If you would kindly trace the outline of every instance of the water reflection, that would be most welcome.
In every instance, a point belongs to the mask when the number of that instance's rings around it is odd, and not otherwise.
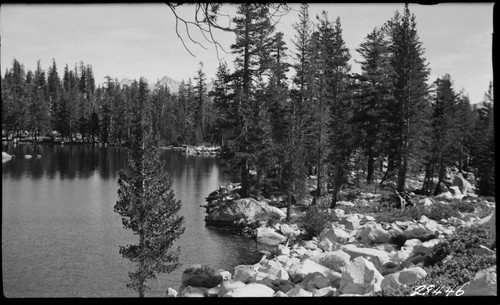
[[[118,170],[124,168],[126,164],[126,148],[114,147],[105,148],[94,145],[59,145],[37,144],[2,144],[2,151],[15,155],[15,159],[3,163],[2,171],[9,173],[9,177],[15,179],[20,179],[27,175],[33,178],[47,177],[53,179],[57,173],[63,179],[89,178],[96,170],[102,179],[116,179]],[[31,159],[25,159],[26,153],[35,156]],[[41,158],[36,158],[37,154],[41,155]]]
[[[32,145],[28,144],[8,145],[3,144],[2,151],[15,155],[15,159],[2,163],[2,261],[4,294],[9,297],[126,297],[137,295],[125,286],[132,264],[118,254],[119,246],[137,242],[131,231],[123,229],[120,217],[113,210],[117,197],[119,170],[125,168],[127,163],[126,149],[117,147],[101,147],[90,145]],[[239,264],[251,264],[260,258],[258,251],[264,248],[253,241],[228,231],[205,226],[204,218],[206,214],[200,205],[205,203],[205,197],[220,185],[236,180],[222,170],[218,159],[196,156],[187,156],[181,152],[163,151],[161,157],[165,162],[165,170],[172,176],[175,195],[182,203],[180,214],[184,216],[186,230],[175,246],[180,246],[182,268],[153,280],[149,296],[163,297],[168,286],[178,289],[184,268],[197,263],[228,270]],[[40,154],[41,158],[24,159],[24,154]]]

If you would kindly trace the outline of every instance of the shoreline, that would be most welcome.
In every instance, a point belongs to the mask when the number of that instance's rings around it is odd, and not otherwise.
[[[409,220],[393,219],[395,208],[377,212],[369,206],[381,205],[380,193],[372,194],[358,187],[359,193],[356,198],[340,202],[336,209],[328,209],[321,198],[317,203],[332,219],[323,226],[320,233],[309,240],[304,233],[303,218],[309,205],[297,204],[291,212],[295,217],[288,221],[283,218],[270,222],[246,221],[227,221],[221,226],[237,233],[242,227],[258,233],[252,239],[267,245],[274,245],[277,252],[261,251],[262,257],[258,263],[247,265],[237,265],[229,271],[223,270],[214,271],[209,266],[193,265],[184,270],[181,285],[177,291],[169,286],[166,292],[167,297],[269,297],[356,296],[381,296],[388,289],[404,290],[413,284],[420,283],[430,276],[425,268],[427,260],[432,259],[433,250],[461,230],[477,230],[492,231],[489,227],[496,210],[496,201],[490,202],[491,198],[479,197],[473,193],[461,194],[430,196],[411,195],[416,207],[425,208],[450,205],[458,201],[474,205],[474,212],[460,212],[456,215],[437,220],[431,219],[422,214],[418,219]],[[237,191],[237,183],[230,183],[215,190],[206,197],[207,205],[199,205],[206,209],[207,217],[219,208],[227,219],[230,208],[224,207],[236,204],[235,210],[242,210],[237,206],[248,207],[271,205],[273,201],[268,199],[240,198],[231,194]],[[496,251],[482,245],[475,249],[478,256],[496,257]],[[477,293],[477,279],[472,279],[464,285],[465,295]],[[496,258],[493,265],[477,274],[490,273],[496,268]],[[208,285],[193,278],[210,278],[213,283]],[[404,285],[397,279],[404,278],[413,278]],[[371,288],[362,283],[368,279]],[[385,212],[389,218],[379,218]],[[286,237],[276,239],[277,234]],[[361,275],[361,282],[356,282]]]

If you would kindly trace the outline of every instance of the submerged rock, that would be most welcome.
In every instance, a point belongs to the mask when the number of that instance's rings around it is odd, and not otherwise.
[[[222,275],[215,272],[214,270],[207,266],[203,266],[198,264],[195,264],[185,270],[182,275],[182,285],[185,286],[202,287],[211,288],[216,286],[220,284],[223,280]]]

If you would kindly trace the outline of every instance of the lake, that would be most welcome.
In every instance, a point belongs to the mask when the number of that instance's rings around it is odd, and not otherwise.
[[[135,266],[119,254],[119,246],[137,242],[138,238],[129,230],[123,228],[121,218],[113,209],[117,199],[118,171],[126,167],[126,149],[117,147],[100,147],[92,145],[54,145],[8,144],[2,143],[2,151],[15,155],[15,159],[2,162],[2,269],[4,296],[10,297],[137,297],[137,293],[126,287],[129,272]],[[230,271],[238,264],[252,264],[258,260],[261,246],[252,240],[225,230],[204,226],[205,211],[200,205],[206,203],[204,198],[219,186],[237,180],[224,172],[218,159],[212,157],[190,156],[174,151],[162,151],[162,159],[166,161],[165,170],[172,176],[175,195],[182,203],[180,214],[184,216],[186,230],[177,243],[181,248],[180,261],[182,265],[179,269],[169,274],[162,274],[148,283],[151,288],[146,297],[165,297],[165,291],[169,286],[177,290],[180,286],[182,271],[196,263]],[[41,154],[41,158],[24,159],[25,154]]]

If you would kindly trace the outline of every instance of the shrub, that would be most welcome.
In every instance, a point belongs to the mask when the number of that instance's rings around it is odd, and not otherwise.
[[[319,235],[323,229],[326,223],[330,221],[334,221],[334,216],[328,213],[327,210],[323,210],[316,206],[311,206],[307,208],[307,209],[302,221],[303,221],[303,226],[309,238],[311,238]]]
[[[429,210],[425,215],[430,219],[432,219],[438,221],[442,219],[447,219],[450,217],[457,217],[458,215],[458,211],[454,208],[453,204],[446,204],[437,202],[430,206]]]
[[[424,207],[418,206],[410,206],[412,207],[407,207],[404,211],[400,209],[394,209],[387,212],[379,213],[376,217],[379,222],[386,222],[391,223],[395,221],[401,221],[418,220],[423,215],[429,214],[428,212]]]
[[[375,296],[381,296],[385,297],[387,296],[391,297],[398,296],[410,296],[413,291],[412,287],[406,286],[401,286],[399,287],[386,287],[388,288],[382,290],[375,293]]]
[[[435,247],[424,264],[424,268],[428,275],[409,287],[397,288],[389,288],[376,294],[378,296],[409,296],[418,287],[422,285],[440,287],[440,286],[459,287],[473,279],[476,273],[495,265],[496,261],[494,256],[475,256],[473,251],[481,245],[487,244],[489,239],[489,232],[478,227],[459,227],[455,233],[439,244]],[[442,293],[432,295],[445,295],[444,290]]]
[[[353,201],[360,196],[361,192],[359,189],[348,189],[350,190],[346,190],[344,194],[342,194],[341,198],[344,200],[349,201]]]
[[[338,257],[329,255],[331,256],[322,256],[316,259],[313,258],[314,261],[328,268],[337,272],[342,272],[340,268],[345,266],[346,264],[344,260]]]
[[[279,214],[275,213],[264,212],[260,212],[255,215],[255,219],[261,224],[265,223],[270,227],[274,225],[279,222],[281,218]]]
[[[452,207],[463,213],[473,213],[475,210],[475,208],[472,202],[468,201],[457,201],[452,203]]]

